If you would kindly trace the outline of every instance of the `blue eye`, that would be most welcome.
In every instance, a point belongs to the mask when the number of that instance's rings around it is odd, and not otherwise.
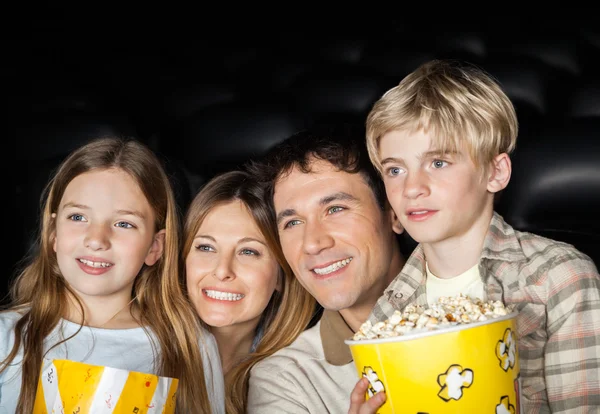
[[[300,223],[300,220],[289,220],[284,226],[284,228],[289,228],[293,226],[295,226]]]
[[[73,214],[67,217],[73,221],[84,221],[84,216],[80,214]]]
[[[392,167],[387,170],[388,175],[392,176],[396,176],[400,174],[401,173],[401,169],[398,167]]]
[[[211,246],[207,245],[199,245],[195,247],[198,250],[202,251],[209,252],[213,250]]]
[[[259,253],[254,250],[250,249],[242,249],[240,253],[243,255],[247,255],[250,256],[252,255],[259,256]]]
[[[448,162],[441,160],[434,160],[432,163],[433,167],[437,169],[442,168],[448,165]]]
[[[337,212],[345,210],[343,209],[345,208],[338,206],[333,206],[328,209],[328,214],[332,214]]]
[[[132,228],[135,226],[127,222],[124,221],[116,223],[116,226],[122,228]]]

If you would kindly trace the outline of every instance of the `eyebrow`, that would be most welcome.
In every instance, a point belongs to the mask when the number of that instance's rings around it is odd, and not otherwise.
[[[258,239],[250,237],[245,237],[238,240],[238,244],[240,243],[253,242],[257,242],[268,247],[266,243]],[[203,234],[201,234],[194,237],[194,240],[201,239],[208,239],[216,243],[217,242],[215,238],[209,235]]]
[[[319,205],[323,206],[335,201],[357,201],[356,197],[348,193],[341,191],[343,192],[339,192],[329,195],[325,196],[319,200]],[[297,214],[296,209],[286,209],[277,214],[277,223],[278,225],[286,218]]]
[[[388,163],[398,164],[399,163],[403,163],[403,160],[399,158],[393,157],[387,157],[381,161],[381,165],[384,165]]]
[[[138,217],[142,219],[143,220],[145,219],[145,215],[139,211],[131,210],[120,209],[115,212],[119,215],[130,215]],[[71,208],[85,210],[89,210],[90,208],[89,206],[81,204],[70,202],[68,202],[63,205],[63,209]]]
[[[438,156],[447,155],[455,156],[460,154],[456,151],[449,151],[433,150],[435,151],[430,151],[423,153],[419,156],[420,159],[424,159]],[[381,161],[381,165],[384,165],[388,163],[392,163],[395,164],[404,162],[402,158],[391,157],[387,157]]]
[[[427,158],[446,155],[454,156],[459,154],[459,152],[455,151],[447,151],[436,150],[432,151],[429,151],[425,153],[421,156],[422,159]]]

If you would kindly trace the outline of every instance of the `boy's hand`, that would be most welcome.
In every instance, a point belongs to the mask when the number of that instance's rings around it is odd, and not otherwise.
[[[386,400],[385,392],[379,392],[367,401],[365,401],[365,396],[369,383],[368,378],[361,378],[358,382],[351,394],[351,405],[348,414],[375,414],[380,407],[381,407]]]

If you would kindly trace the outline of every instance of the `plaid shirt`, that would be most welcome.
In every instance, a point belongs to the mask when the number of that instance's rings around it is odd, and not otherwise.
[[[531,234],[517,231],[505,222],[500,215],[494,213],[484,245],[479,265],[479,271],[484,283],[488,300],[502,300],[506,305],[514,304],[519,312],[517,319],[517,329],[522,385],[522,409],[524,413],[600,413],[600,274],[590,258],[570,245]],[[427,306],[425,260],[423,248],[419,244],[407,261],[402,271],[387,288],[376,304],[369,318],[372,323],[385,320],[396,310],[402,310],[411,303]]]

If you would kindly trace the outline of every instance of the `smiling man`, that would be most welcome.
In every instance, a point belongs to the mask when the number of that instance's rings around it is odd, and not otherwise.
[[[349,348],[345,343],[368,317],[379,296],[400,271],[404,263],[396,236],[403,231],[387,202],[383,185],[369,160],[362,133],[350,127],[339,127],[300,132],[275,147],[261,162],[252,164],[249,169],[267,183],[267,201],[272,203],[284,254],[298,280],[316,299],[324,309],[322,318],[315,326],[302,333],[294,343],[262,361],[253,368],[249,384],[248,413],[345,413],[349,410],[350,395],[358,379]]]

